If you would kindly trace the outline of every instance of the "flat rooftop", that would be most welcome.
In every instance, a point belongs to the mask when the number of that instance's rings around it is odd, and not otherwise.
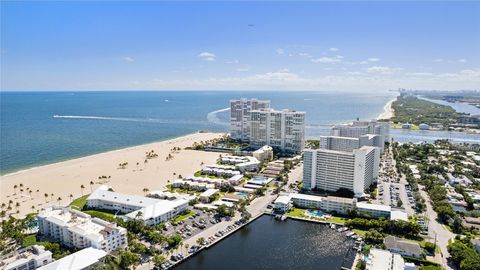
[[[80,270],[85,269],[90,266],[99,261],[99,260],[108,254],[104,251],[90,247],[81,250],[58,260],[51,263],[42,267],[38,268],[38,270]]]

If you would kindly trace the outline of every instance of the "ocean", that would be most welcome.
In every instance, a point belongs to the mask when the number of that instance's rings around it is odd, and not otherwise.
[[[249,98],[270,99],[274,108],[279,109],[288,108],[307,112],[307,137],[316,137],[322,134],[328,134],[329,125],[337,123],[346,123],[356,118],[369,119],[377,117],[382,111],[386,103],[394,97],[396,93],[287,92],[257,91],[161,91],[157,92],[0,92],[0,174],[4,175],[19,170],[112,150],[176,137],[202,130],[221,132],[228,132],[229,100],[244,97]],[[428,133],[423,134],[405,131],[392,131],[393,137],[401,141],[424,139],[428,140],[435,136]],[[434,133],[442,137],[447,136],[454,140],[469,142],[480,142],[480,135],[458,133]]]

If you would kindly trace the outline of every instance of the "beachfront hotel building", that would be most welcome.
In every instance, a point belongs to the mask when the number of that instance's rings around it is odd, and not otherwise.
[[[232,139],[248,142],[250,133],[250,114],[252,110],[261,110],[270,108],[270,100],[247,99],[243,98],[242,99],[230,100],[230,135]]]
[[[364,146],[358,149],[355,149],[351,152],[331,150],[326,149],[308,150],[304,150],[303,188],[309,190],[313,189],[334,192],[341,188],[345,188],[352,191],[357,196],[362,196],[367,188],[378,178],[379,158],[379,151],[378,147]]]
[[[133,219],[139,219],[143,220],[145,224],[154,225],[167,221],[173,218],[187,209],[188,205],[188,200],[183,199],[169,200],[163,200],[134,195],[123,194],[117,192],[109,191],[107,186],[100,186],[88,197],[86,205],[88,208],[108,210],[117,212],[123,214],[128,218]]]
[[[251,148],[255,148],[257,149],[267,145],[280,152],[298,154],[304,149],[305,112],[301,112],[289,110],[281,110],[281,111],[270,109],[268,110],[257,110],[251,111],[249,144]]]
[[[69,207],[50,207],[41,211],[38,216],[39,230],[39,234],[55,240],[66,246],[81,249],[91,247],[108,252],[127,247],[127,230],[112,223],[97,218],[93,218],[89,215],[80,211],[74,210]]]

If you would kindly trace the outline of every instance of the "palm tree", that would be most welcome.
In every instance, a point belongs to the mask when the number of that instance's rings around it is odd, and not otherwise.
[[[36,190],[37,196],[38,199],[39,189]]]
[[[184,244],[186,251],[188,251],[189,245],[190,244]]]
[[[49,195],[46,193],[44,194],[45,200],[46,203]]]
[[[70,194],[69,196],[71,203],[73,199],[73,194]]]
[[[57,199],[58,204],[60,205],[60,203],[62,199],[63,198],[59,197]]]
[[[14,195],[16,195],[16,189],[19,187],[16,185],[13,186],[14,191]]]
[[[199,237],[196,241],[197,244],[199,245],[203,245],[204,241],[205,241],[204,237]]]
[[[146,193],[150,190],[147,188],[143,188],[144,195],[145,197]]]
[[[93,192],[92,187],[94,184],[94,182],[92,181],[90,181],[90,186],[91,192]]]
[[[35,211],[35,206],[33,204],[31,207],[32,211]]]
[[[19,185],[20,188],[23,188],[24,186],[21,182]]]
[[[83,192],[85,188],[85,186],[83,184],[79,187],[81,188],[81,193],[83,197]]]
[[[18,211],[19,206],[20,208],[20,203],[18,202],[16,202],[15,207]]]
[[[33,199],[32,195],[31,197],[32,193],[32,190],[29,190],[29,195],[31,198],[32,201]]]
[[[135,217],[135,219],[138,219],[142,217],[143,215],[144,214],[140,211],[138,211]]]
[[[22,189],[20,189],[20,193],[21,195],[24,190]]]

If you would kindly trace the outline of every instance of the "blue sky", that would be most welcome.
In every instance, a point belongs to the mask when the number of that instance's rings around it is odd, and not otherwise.
[[[1,90],[183,90],[328,90],[351,91],[385,91],[389,89],[405,88],[454,90],[459,89],[480,89],[480,3],[470,2],[299,2],[28,2],[3,2],[1,10]]]

